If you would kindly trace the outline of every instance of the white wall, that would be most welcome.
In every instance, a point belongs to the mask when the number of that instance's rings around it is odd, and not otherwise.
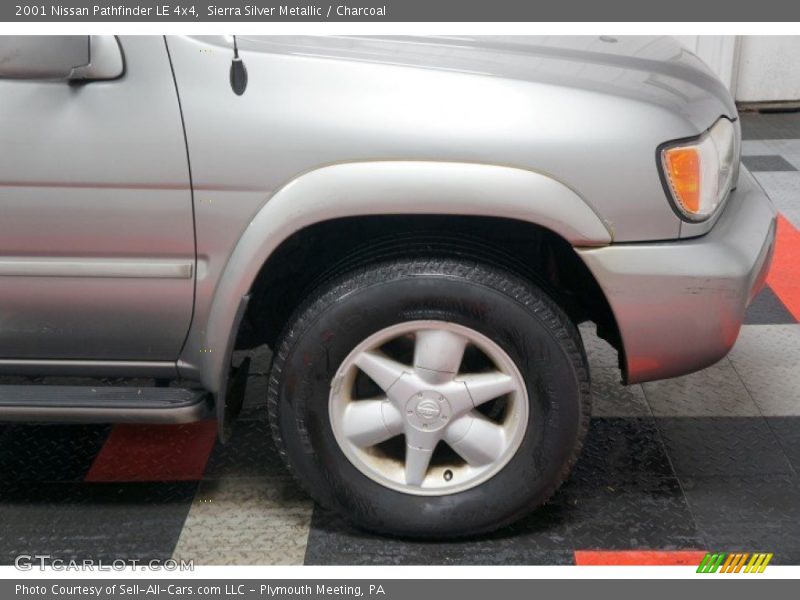
[[[698,55],[720,78],[734,93],[736,100],[744,102],[779,101],[800,101],[800,36],[710,36],[675,36],[684,46]]]
[[[800,36],[741,36],[740,41],[739,64],[735,98],[740,101],[775,101],[800,100]]]

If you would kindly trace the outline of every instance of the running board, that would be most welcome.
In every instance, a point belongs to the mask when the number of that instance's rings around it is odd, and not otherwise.
[[[197,421],[207,417],[211,411],[211,395],[204,390],[164,387],[67,386],[42,384],[38,385],[0,385],[0,421],[36,421],[82,423],[183,423]]]

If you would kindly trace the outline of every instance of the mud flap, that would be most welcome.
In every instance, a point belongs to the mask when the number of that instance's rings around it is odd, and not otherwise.
[[[235,368],[231,366],[225,374],[216,399],[217,425],[219,439],[223,444],[229,439],[233,423],[240,412],[244,399],[248,374],[249,374],[250,358],[244,360],[240,366]],[[224,364],[231,365],[232,357],[240,325],[245,313],[250,298],[247,294],[241,298],[232,330],[234,334],[230,337],[226,352]]]
[[[244,400],[251,359],[247,357],[238,368],[231,368],[232,373],[229,378],[224,398],[225,403],[222,412],[222,419],[218,424],[220,440],[224,443],[228,440],[232,431],[233,424],[241,411]]]

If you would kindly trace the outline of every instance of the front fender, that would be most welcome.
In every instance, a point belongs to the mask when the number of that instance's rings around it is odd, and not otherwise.
[[[217,394],[229,366],[230,356],[226,349],[231,347],[237,310],[241,300],[249,291],[262,266],[281,243],[297,231],[320,222],[345,217],[390,214],[464,215],[501,217],[531,222],[553,231],[575,246],[590,247],[608,245],[612,239],[610,232],[593,210],[573,191],[563,184],[541,173],[517,168],[484,164],[413,161],[377,161],[344,163],[323,167],[298,176],[273,194],[255,215],[237,243],[217,284],[206,321],[201,347],[186,347],[183,360],[200,365],[202,384],[211,391]]]

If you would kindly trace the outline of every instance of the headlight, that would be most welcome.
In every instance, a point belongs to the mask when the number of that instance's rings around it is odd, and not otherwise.
[[[731,187],[736,169],[736,145],[734,124],[726,118],[720,118],[714,125],[697,139],[668,144],[660,150],[660,165],[663,178],[676,208],[683,217],[692,221],[702,221],[711,216],[724,200]]]

